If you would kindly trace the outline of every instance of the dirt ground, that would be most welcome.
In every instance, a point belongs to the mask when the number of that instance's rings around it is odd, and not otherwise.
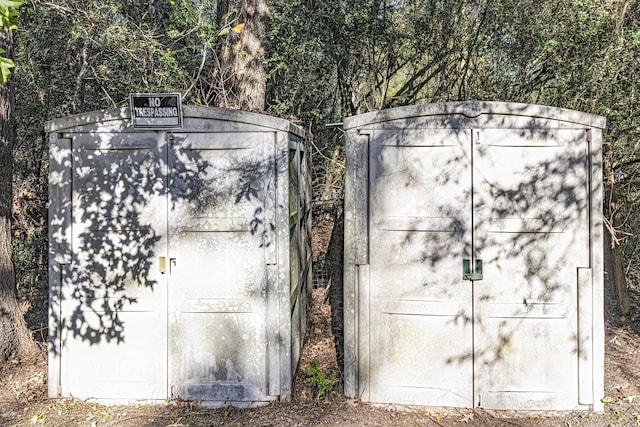
[[[235,426],[467,426],[638,426],[640,422],[640,336],[628,325],[608,326],[606,342],[606,395],[609,401],[604,414],[572,412],[560,413],[515,413],[511,412],[455,409],[377,407],[344,397],[340,392],[340,384],[325,399],[317,400],[313,386],[305,381],[305,374],[312,361],[316,361],[321,371],[328,374],[338,368],[331,330],[331,306],[325,302],[325,288],[314,289],[307,336],[294,388],[293,402],[279,402],[255,409],[241,409],[229,407],[218,409],[207,409],[190,402],[173,402],[155,405],[106,406],[71,398],[57,399],[46,399],[46,354],[44,350],[28,360],[12,360],[0,369],[0,426],[161,426],[165,427],[226,425]]]
[[[640,315],[620,320],[609,306],[607,310],[605,384],[605,414],[574,412],[550,413],[546,412],[524,413],[497,411],[410,407],[383,407],[370,405],[343,396],[340,381],[326,398],[319,399],[313,385],[306,381],[306,374],[312,362],[316,362],[320,371],[328,375],[334,370],[340,379],[333,332],[331,302],[327,289],[322,287],[313,290],[313,303],[309,312],[308,329],[291,402],[278,402],[258,408],[244,409],[229,407],[215,409],[205,408],[191,402],[170,402],[154,405],[107,406],[72,398],[56,399],[46,398],[46,344],[39,353],[25,360],[12,360],[0,368],[0,426],[112,426],[137,427],[158,426],[167,427],[228,425],[233,426],[464,426],[561,426],[565,427],[640,426]],[[639,289],[631,289],[633,313],[640,313]],[[31,321],[35,331],[44,322],[40,319]],[[327,245],[329,240],[325,238],[314,244]]]

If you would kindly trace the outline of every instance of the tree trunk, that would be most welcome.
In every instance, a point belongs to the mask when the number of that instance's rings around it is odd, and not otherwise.
[[[11,225],[12,199],[12,148],[14,135],[13,122],[13,107],[14,103],[13,86],[10,79],[8,83],[0,86],[0,364],[7,361],[12,355],[20,355],[33,347],[33,342],[18,302],[16,288],[15,276],[12,258],[11,241],[12,234]],[[0,47],[5,49],[7,57],[11,57],[12,36],[9,31],[0,32]]]
[[[627,316],[630,311],[630,304],[627,289],[627,284],[624,266],[624,256],[620,245],[618,244],[611,249],[613,261],[613,273],[619,309],[622,316]]]
[[[220,76],[221,86],[215,104],[222,107],[261,112],[265,110],[266,77],[265,61],[267,57],[269,46],[267,34],[270,23],[270,10],[266,0],[242,0],[241,16],[240,23],[244,24],[239,33],[232,31],[226,34],[226,38],[221,47],[219,56],[220,60],[220,69],[214,73]],[[232,10],[233,0],[223,0],[218,7],[218,14]],[[218,16],[219,23],[225,24],[220,21],[222,17]]]
[[[603,164],[603,175],[605,182],[605,187],[610,193],[605,204],[605,208],[608,218],[610,229],[605,231],[607,235],[604,241],[611,245],[604,249],[609,253],[606,267],[612,269],[610,278],[615,286],[615,292],[620,314],[623,318],[630,313],[630,304],[627,289],[627,284],[624,266],[624,256],[621,245],[616,236],[617,214],[619,208],[619,204],[616,192],[616,185],[614,172],[611,159],[612,151],[612,145],[605,145]]]
[[[336,145],[333,150],[331,160],[327,164],[325,171],[325,181],[321,196],[321,201],[326,202],[335,198],[336,188],[336,184],[343,181],[343,168],[339,161],[340,155],[340,145]]]
[[[605,271],[605,306],[608,318],[613,318],[616,316],[626,317],[630,311],[630,304],[627,289],[627,285],[624,264],[624,257],[620,243],[613,243],[615,236],[609,231],[605,229],[605,245],[604,249]]]

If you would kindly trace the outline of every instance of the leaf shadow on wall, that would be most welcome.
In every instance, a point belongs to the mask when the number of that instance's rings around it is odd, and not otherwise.
[[[168,212],[179,203],[189,215],[196,216],[205,212],[216,214],[223,209],[250,211],[243,229],[252,235],[257,246],[268,247],[274,244],[275,216],[266,210],[268,206],[274,207],[275,177],[286,166],[285,153],[271,154],[265,158],[250,158],[222,169],[202,156],[201,151],[182,146],[179,137],[170,146],[161,132],[129,132],[100,133],[95,129],[57,147],[51,157],[50,216],[51,280],[49,346],[51,354],[57,355],[72,339],[93,345],[128,342],[127,328],[134,326],[126,321],[127,313],[142,313],[160,310],[158,319],[162,322],[162,309],[156,305],[166,294],[166,276],[160,273],[159,258],[166,255],[167,245]]]
[[[489,370],[509,362],[509,351],[523,343],[523,330],[528,334],[525,341],[535,344],[526,351],[535,355],[547,348],[533,348],[548,341],[546,326],[567,328],[557,336],[568,338],[560,351],[568,357],[589,358],[590,332],[578,330],[576,268],[590,268],[589,230],[590,192],[597,191],[589,185],[588,145],[585,130],[565,129],[547,129],[543,123],[533,119],[520,129],[510,129],[510,124],[480,131],[483,139],[476,145],[468,117],[461,115],[435,117],[427,128],[423,123],[402,122],[402,126],[376,137],[381,139],[372,143],[370,157],[375,166],[370,171],[370,234],[378,240],[369,242],[372,281],[381,275],[387,278],[382,291],[370,290],[373,304],[390,319],[374,331],[394,337],[410,334],[407,326],[422,319],[446,319],[444,328],[452,334],[439,347],[443,365],[463,369],[474,362]],[[393,364],[415,359],[411,354],[398,355],[392,344],[373,338],[371,344],[389,359],[378,368],[394,372]],[[463,258],[471,260],[472,256],[483,260],[483,280],[463,282]],[[418,357],[415,362],[436,370],[439,365]],[[430,310],[429,305],[453,311],[420,314],[420,310]],[[440,129],[462,129],[442,139]],[[454,338],[460,333],[468,337],[461,346]],[[439,334],[426,325],[421,323],[428,336]],[[500,377],[499,371],[488,376]],[[529,327],[536,321],[540,327]]]

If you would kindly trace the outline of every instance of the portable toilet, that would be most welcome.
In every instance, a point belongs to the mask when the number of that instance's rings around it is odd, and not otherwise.
[[[371,402],[514,410],[560,410],[589,409],[602,412],[604,347],[603,290],[603,198],[601,134],[606,122],[603,117],[565,109],[526,104],[470,101],[409,106],[368,113],[345,119],[346,144],[344,298],[345,328],[345,394]]]
[[[200,401],[208,405],[254,405],[291,396],[292,384],[303,341],[311,278],[310,223],[310,156],[304,130],[285,120],[252,113],[186,105],[181,129],[140,129],[132,126],[129,108],[99,111],[62,118],[46,123],[50,146],[49,269],[50,309],[49,340],[49,396],[71,396],[108,402],[179,399]]]

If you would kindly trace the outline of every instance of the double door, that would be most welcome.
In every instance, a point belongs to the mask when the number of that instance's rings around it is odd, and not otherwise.
[[[67,295],[62,296],[61,313],[73,313],[65,322],[60,350],[62,394],[72,393],[117,400],[176,398],[225,402],[269,400],[267,377],[268,352],[266,324],[267,277],[266,264],[273,257],[275,162],[274,133],[262,132],[224,133],[148,133],[70,134],[72,153],[72,262],[63,273]]]
[[[579,329],[579,286],[589,283],[588,146],[586,130],[566,129],[527,130],[494,129],[411,129],[402,131],[372,131],[369,147],[369,264],[359,281],[361,320],[359,385],[367,401],[504,409],[568,409],[578,406],[580,384],[591,381],[579,366],[589,358],[588,333]]]

